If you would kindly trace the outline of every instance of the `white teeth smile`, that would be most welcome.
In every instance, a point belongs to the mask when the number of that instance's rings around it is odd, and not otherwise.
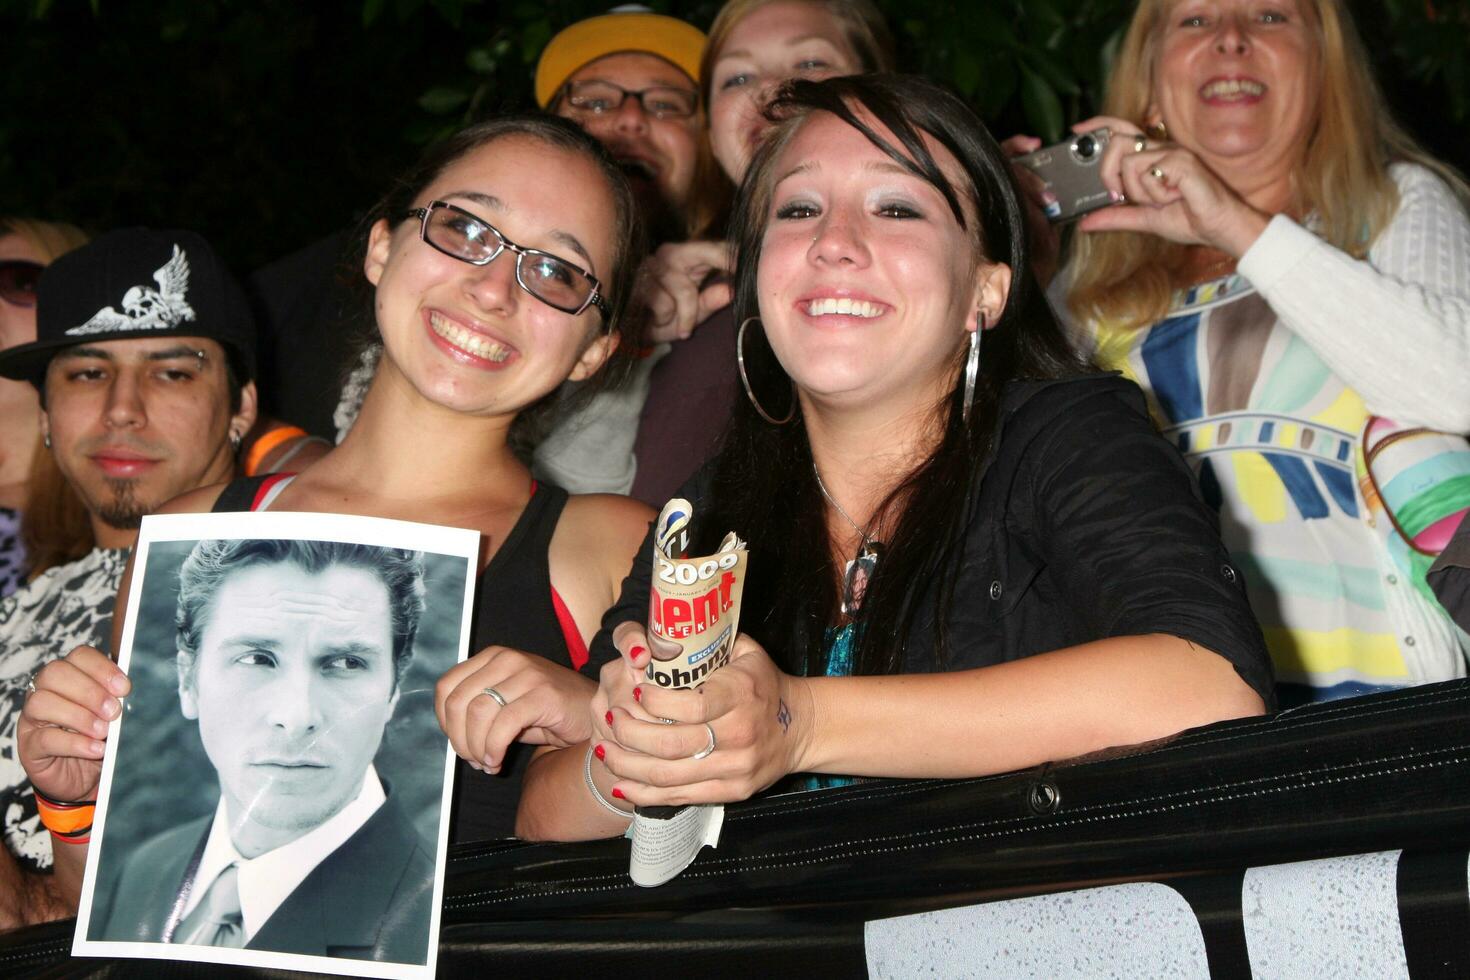
[[[435,333],[453,345],[478,357],[497,363],[503,362],[510,356],[511,350],[436,313],[430,313],[430,325]]]
[[[847,298],[828,297],[809,301],[806,308],[808,315],[815,316],[833,314],[848,315],[863,318],[872,318],[882,315],[883,307],[878,304]]]
[[[1250,79],[1232,79],[1217,81],[1209,83],[1201,89],[1201,96],[1206,99],[1217,98],[1231,100],[1239,99],[1245,97],[1261,97],[1265,91],[1265,85]]]

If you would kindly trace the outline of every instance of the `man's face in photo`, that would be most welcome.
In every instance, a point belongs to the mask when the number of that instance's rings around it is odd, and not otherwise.
[[[286,562],[248,565],[228,574],[207,608],[194,664],[181,654],[180,696],[184,716],[198,720],[203,746],[218,775],[236,847],[248,858],[291,841],[329,820],[358,794],[365,771],[373,759],[397,701],[389,592],[380,577],[365,568],[337,564],[315,574]]]

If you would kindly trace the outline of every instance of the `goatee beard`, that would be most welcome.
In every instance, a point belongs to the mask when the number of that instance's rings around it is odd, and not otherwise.
[[[105,481],[112,493],[111,499],[100,506],[98,510],[98,517],[110,527],[121,530],[135,530],[140,527],[141,519],[147,509],[134,495],[134,481],[129,480],[107,479]]]

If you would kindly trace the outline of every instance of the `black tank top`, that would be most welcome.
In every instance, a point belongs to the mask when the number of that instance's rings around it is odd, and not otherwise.
[[[493,644],[534,653],[562,666],[572,667],[570,655],[552,600],[548,555],[550,542],[569,495],[561,488],[540,483],[523,512],[477,582],[471,655]],[[451,840],[458,843],[513,836],[516,809],[526,766],[535,747],[512,743],[499,776],[477,772],[461,760],[456,763],[456,781]],[[252,510],[261,486],[270,477],[253,477],[233,481],[223,490],[213,509],[217,512]],[[582,671],[595,678],[602,662],[587,662]]]

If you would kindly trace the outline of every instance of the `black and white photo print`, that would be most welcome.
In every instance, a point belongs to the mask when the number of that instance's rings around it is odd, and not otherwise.
[[[179,959],[393,977],[433,976],[449,812],[451,754],[433,711],[433,681],[466,655],[478,534],[446,528],[345,516],[256,513],[148,517],[140,533],[119,660],[134,686],[109,736],[74,952]]]

